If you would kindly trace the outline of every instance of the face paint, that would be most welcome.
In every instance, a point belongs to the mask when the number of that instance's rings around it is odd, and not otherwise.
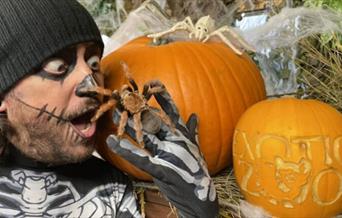
[[[53,57],[43,64],[44,68],[35,74],[24,79],[11,90],[5,98],[7,107],[7,112],[9,124],[14,130],[9,137],[10,142],[14,145],[26,155],[39,161],[55,165],[68,162],[77,162],[85,158],[89,157],[94,150],[94,136],[97,125],[89,121],[94,114],[99,105],[98,100],[89,96],[85,97],[78,97],[75,93],[75,87],[89,75],[93,75],[96,79],[102,77],[99,71],[100,49],[96,49],[96,45],[87,45],[74,47],[74,52],[69,49],[66,55],[60,54]],[[69,52],[73,54],[68,56]]]
[[[16,108],[9,113],[17,115],[16,119],[12,120],[10,123],[17,131],[11,138],[13,144],[26,155],[42,162],[46,162],[50,164],[56,165],[67,162],[78,162],[89,156],[94,150],[94,137],[84,137],[74,126],[74,119],[88,119],[88,125],[96,125],[94,124],[90,124],[90,119],[93,115],[98,105],[95,100],[89,98],[81,107],[84,108],[73,112],[65,113],[65,109],[60,110],[56,107],[51,111],[47,110],[48,105],[45,105],[41,108],[34,107],[24,102],[13,94],[13,101],[9,102]],[[87,114],[86,110],[88,110],[89,115],[85,115]],[[80,114],[83,110],[84,114]]]
[[[44,114],[48,116],[48,119],[46,120],[51,120],[51,118],[55,118],[57,121],[56,125],[57,124],[61,122],[67,122],[70,120],[65,119],[63,116],[65,112],[65,108],[61,110],[60,116],[55,114],[57,108],[56,107],[50,112],[47,110],[48,104],[45,104],[43,107],[39,108],[32,106],[26,103],[18,98],[15,97],[16,100],[22,104],[30,108],[39,112],[37,116],[36,117],[37,119],[44,115]]]
[[[56,81],[60,81],[62,85],[63,82],[66,78],[73,70],[76,64],[77,60],[77,52],[76,48],[72,47],[72,48],[66,50],[62,52],[61,52],[45,61],[43,65],[42,66],[42,70],[35,74],[35,75],[41,77],[44,81],[44,79],[48,79]]]

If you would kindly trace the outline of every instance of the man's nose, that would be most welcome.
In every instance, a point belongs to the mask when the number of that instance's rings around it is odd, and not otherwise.
[[[99,86],[95,79],[93,74],[88,74],[79,84],[76,88],[76,95],[80,97],[89,97],[96,98],[98,94],[97,91],[97,87]]]

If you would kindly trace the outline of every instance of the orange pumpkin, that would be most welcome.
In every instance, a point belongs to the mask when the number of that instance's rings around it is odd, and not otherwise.
[[[251,105],[265,98],[265,90],[262,77],[255,63],[246,55],[238,56],[225,44],[216,42],[208,43],[180,41],[158,46],[151,45],[151,39],[143,36],[130,42],[104,58],[101,64],[102,70],[106,76],[105,86],[113,90],[118,89],[127,81],[124,75],[120,62],[125,61],[140,89],[148,80],[157,79],[164,83],[179,108],[182,117],[185,121],[191,113],[195,112],[199,117],[199,137],[201,149],[207,162],[210,174],[214,174],[226,167],[232,161],[231,154],[231,146],[234,128],[241,114]],[[111,125],[110,116],[105,119],[104,128],[100,136],[98,150],[103,157],[130,174],[144,180],[148,178],[126,162],[109,151],[105,143],[105,138],[114,131],[114,126]],[[156,102],[151,101],[151,105],[157,106]]]
[[[243,194],[250,203],[262,207],[273,215],[279,217],[330,217],[342,212],[342,115],[332,107],[316,100],[301,100],[294,98],[282,98],[271,100],[265,100],[254,105],[243,114],[236,127],[233,148],[234,170],[237,180]]]

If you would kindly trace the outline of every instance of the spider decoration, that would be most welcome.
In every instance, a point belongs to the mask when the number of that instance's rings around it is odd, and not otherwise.
[[[119,91],[117,90],[112,91],[99,86],[86,87],[82,87],[82,90],[76,90],[80,93],[95,93],[100,95],[109,97],[108,101],[102,104],[91,119],[91,122],[95,122],[107,111],[115,107],[121,112],[121,115],[117,131],[117,135],[120,139],[123,136],[127,122],[129,117],[133,117],[133,128],[136,134],[136,141],[144,148],[143,139],[143,130],[149,133],[154,134],[159,131],[163,122],[170,127],[171,131],[174,131],[175,127],[171,120],[164,111],[159,109],[150,107],[148,104],[148,100],[154,95],[165,91],[165,89],[161,82],[154,80],[148,82],[144,85],[142,93],[140,93],[137,85],[130,73],[126,64],[122,64],[126,77],[131,85],[124,84]]]
[[[215,28],[215,20],[208,16],[201,17],[194,25],[190,17],[186,17],[183,21],[177,23],[172,27],[168,30],[153,34],[149,34],[148,37],[153,38],[153,43],[158,43],[158,40],[163,36],[181,30],[189,32],[189,38],[191,39],[193,38],[199,41],[204,42],[208,41],[212,37],[218,37],[226,44],[233,49],[233,51],[239,55],[242,55],[243,51],[240,47],[255,52],[255,49],[251,46],[241,37],[234,31],[226,25],[221,27],[218,29]],[[236,46],[222,33],[226,32],[242,46]]]

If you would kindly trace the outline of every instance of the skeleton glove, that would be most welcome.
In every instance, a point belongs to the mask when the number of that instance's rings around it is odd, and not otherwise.
[[[192,114],[185,125],[180,116],[177,108],[167,90],[153,95],[161,107],[170,118],[175,126],[175,130],[171,131],[170,127],[164,124],[161,127],[160,131],[154,135],[143,131],[145,147],[148,151],[131,144],[127,139],[119,139],[114,135],[110,135],[107,139],[108,146],[116,153],[141,169],[152,175],[154,181],[160,190],[177,209],[180,217],[201,217],[206,218],[217,217],[218,213],[218,207],[217,198],[214,185],[209,175],[205,161],[199,149],[197,135],[197,116]],[[125,130],[131,137],[135,138],[135,132],[133,128],[133,122],[130,118]],[[117,125],[120,119],[120,112],[116,109],[113,117],[114,123]],[[151,87],[158,86],[163,86],[160,82],[154,81],[149,84]]]

